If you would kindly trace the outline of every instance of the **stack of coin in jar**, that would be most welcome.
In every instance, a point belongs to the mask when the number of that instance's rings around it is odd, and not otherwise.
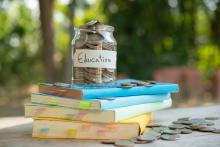
[[[99,84],[112,83],[115,81],[116,77],[116,67],[111,68],[113,67],[109,66],[108,68],[108,64],[112,64],[113,61],[116,66],[116,42],[113,36],[114,27],[106,25],[101,24],[99,21],[92,21],[75,29],[75,36],[73,40],[73,58],[73,62],[80,62],[80,65],[75,65],[77,64],[73,63],[73,83],[76,84]],[[75,57],[76,51],[81,51],[87,51],[85,55],[82,53],[77,54]],[[108,56],[109,54],[108,58],[105,58],[107,53]],[[102,66],[107,62],[106,66]],[[99,64],[103,65],[99,67]],[[97,65],[93,65],[97,63]]]

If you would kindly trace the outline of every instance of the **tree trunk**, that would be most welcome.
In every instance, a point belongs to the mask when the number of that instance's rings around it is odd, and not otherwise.
[[[217,9],[215,10],[214,17],[211,23],[212,39],[214,42],[215,43],[219,46],[220,46],[220,2],[218,2],[217,5]]]
[[[71,44],[73,36],[73,27],[74,11],[74,7],[75,5],[74,0],[71,0],[69,4],[69,45],[67,55],[65,67],[65,82],[70,83],[71,83],[72,77],[72,67],[73,69],[72,64],[72,46]]]
[[[53,22],[53,0],[39,0],[40,14],[41,28],[43,44],[42,45],[43,49],[42,54],[42,61],[44,65],[45,73],[45,77],[48,82],[54,82],[56,77],[56,72],[54,60],[54,41]]]

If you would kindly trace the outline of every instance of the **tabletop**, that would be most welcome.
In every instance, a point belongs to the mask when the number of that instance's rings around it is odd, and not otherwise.
[[[83,140],[61,139],[31,139],[32,125],[32,119],[21,117],[5,117],[0,119],[0,147],[30,147],[28,146],[35,147],[41,147],[39,146],[48,147],[103,147],[101,146],[111,147],[111,145],[105,145],[100,143],[100,141],[92,140]],[[194,132],[191,134],[183,134],[179,140],[175,141],[167,141],[159,140],[152,143],[135,145],[135,147],[149,146],[150,147],[174,147],[178,146],[185,147],[215,147],[220,147],[220,134],[208,133]],[[199,107],[191,108],[187,108],[171,109],[159,111],[153,113],[153,120],[158,123],[164,124],[165,125],[170,123],[178,118],[183,117],[189,117],[187,116],[198,118],[210,116],[220,116],[220,105],[213,106]],[[220,129],[220,119],[215,122],[215,127]]]

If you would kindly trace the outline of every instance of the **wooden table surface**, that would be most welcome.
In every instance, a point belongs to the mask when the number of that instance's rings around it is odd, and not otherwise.
[[[99,141],[78,140],[64,139],[31,139],[32,125],[32,120],[27,118],[19,117],[7,117],[5,118],[0,118],[0,147],[100,147],[102,146],[111,147],[111,145],[104,145],[99,143]],[[180,140],[174,141],[167,141],[159,140],[149,144],[134,145],[140,147],[146,146],[153,147],[192,147],[196,146],[201,147],[220,147],[220,134],[208,133],[193,132],[192,134],[182,134]],[[199,118],[197,117],[216,116],[220,116],[220,104],[215,106],[210,106],[204,107],[173,109],[166,110],[160,111],[154,113],[154,121],[160,123],[165,124],[165,125],[170,123],[178,118],[183,117],[188,117],[186,116],[194,117]],[[220,120],[217,119],[215,127],[220,129]]]

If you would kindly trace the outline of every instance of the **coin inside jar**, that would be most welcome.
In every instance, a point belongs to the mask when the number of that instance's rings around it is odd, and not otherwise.
[[[72,80],[72,84],[99,84],[101,87],[101,84],[114,84],[116,77],[116,57],[117,59],[116,48],[117,44],[113,36],[114,27],[107,25],[105,25],[96,20],[87,23],[75,29],[75,35],[72,42],[73,44],[73,57]]]

